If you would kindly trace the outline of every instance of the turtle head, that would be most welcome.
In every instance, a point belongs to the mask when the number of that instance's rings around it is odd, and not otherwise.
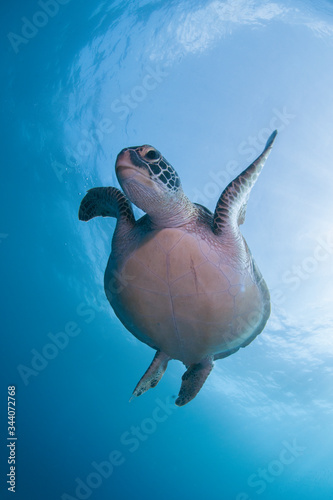
[[[178,212],[177,205],[183,205],[182,202],[185,197],[181,185],[180,179],[177,173],[174,169],[161,154],[160,152],[150,145],[142,145],[144,146],[124,148],[118,155],[116,162],[116,174],[119,182],[123,190],[129,199],[137,206],[151,216],[155,221],[172,217]]]

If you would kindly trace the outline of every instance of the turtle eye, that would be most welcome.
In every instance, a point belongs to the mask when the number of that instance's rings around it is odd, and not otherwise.
[[[159,158],[159,156],[157,152],[158,151],[156,151],[152,149],[153,150],[149,150],[146,154],[145,157],[151,160],[155,160]]]

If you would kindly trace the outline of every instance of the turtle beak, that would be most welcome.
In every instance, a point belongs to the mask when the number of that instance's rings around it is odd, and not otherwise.
[[[124,188],[124,184],[133,181],[142,185],[150,186],[152,181],[150,180],[148,171],[145,163],[141,161],[136,152],[136,151],[131,148],[126,148],[119,153],[117,157],[115,166],[116,174],[118,180],[120,184]],[[144,166],[146,168],[141,168]]]
[[[128,148],[124,149],[119,153],[117,157],[115,167],[117,171],[118,168],[125,167],[132,168],[134,167],[133,163],[131,159],[130,153]]]
[[[133,165],[128,148],[124,149],[119,153],[117,157],[115,166],[116,172],[117,177],[119,181],[128,179],[134,176],[136,172],[135,166]]]

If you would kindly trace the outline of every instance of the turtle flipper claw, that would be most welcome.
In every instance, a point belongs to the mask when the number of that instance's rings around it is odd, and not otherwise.
[[[168,362],[171,358],[164,353],[158,350],[152,362],[147,370],[135,388],[131,397],[130,400],[141,395],[151,388],[154,388],[158,383],[162,377],[167,367]]]

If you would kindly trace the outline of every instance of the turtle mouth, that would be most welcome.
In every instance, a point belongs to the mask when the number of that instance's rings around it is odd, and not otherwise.
[[[125,150],[118,154],[116,161],[115,167],[116,169],[124,167],[130,168],[134,169],[134,165],[131,159],[129,153],[128,155],[128,150]]]
[[[131,160],[129,153],[128,155],[128,150],[125,150],[120,153],[117,158],[115,166],[116,173],[117,177],[122,179],[123,180],[131,178],[136,174],[137,170],[135,166]]]
[[[127,179],[133,177],[137,171],[137,168],[135,168],[135,163],[134,165],[128,149],[125,149],[118,154],[116,161],[115,168],[117,176],[119,176],[123,179]]]
[[[119,181],[121,185],[126,184],[133,181],[143,185],[150,186],[151,182],[149,178],[143,170],[139,169],[132,164],[128,162],[121,161],[116,163],[116,174]]]
[[[131,178],[132,177],[137,173],[137,169],[131,165],[120,163],[122,164],[116,165],[116,170],[117,176],[119,176],[123,179]]]
[[[152,188],[152,180],[150,179],[149,172],[147,166],[145,162],[141,161],[136,152],[129,148],[128,149],[122,150],[117,157],[115,167],[117,179],[123,188],[123,184],[129,185],[133,183]]]

